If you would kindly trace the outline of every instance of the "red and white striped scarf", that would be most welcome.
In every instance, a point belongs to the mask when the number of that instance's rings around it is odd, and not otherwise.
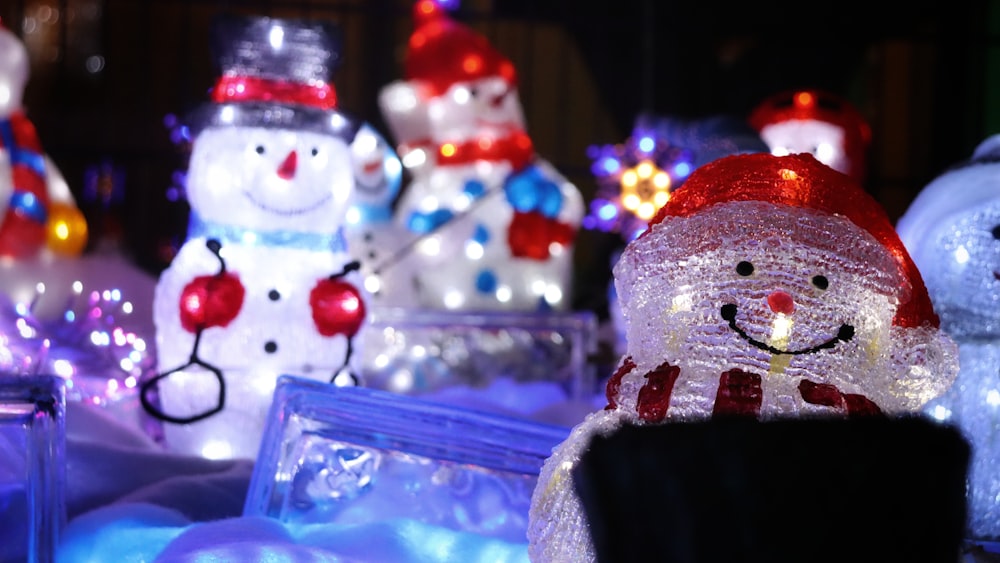
[[[34,125],[22,112],[16,112],[7,119],[0,119],[0,150],[5,150],[9,154],[11,194],[7,209],[0,224],[0,256],[27,257],[35,254],[46,242],[45,226],[48,214],[49,201],[46,180],[45,158]]]

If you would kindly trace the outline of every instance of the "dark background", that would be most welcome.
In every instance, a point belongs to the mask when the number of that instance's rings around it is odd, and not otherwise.
[[[791,88],[820,88],[848,98],[865,115],[873,129],[866,186],[895,220],[925,183],[947,167],[968,157],[977,143],[1000,128],[1000,2],[963,0],[909,9],[851,0],[825,4],[641,0],[589,1],[561,0],[464,0],[452,16],[486,35],[517,67],[528,126],[539,153],[563,171],[590,199],[595,189],[586,147],[624,142],[640,112],[691,118],[723,114],[744,117],[766,96]],[[0,22],[26,40],[33,66],[24,102],[46,148],[65,175],[92,225],[94,242],[113,238],[143,268],[155,273],[164,268],[186,229],[187,206],[173,195],[174,174],[186,165],[185,147],[171,141],[170,115],[180,115],[205,102],[217,70],[208,50],[209,23],[217,13],[236,13],[334,20],[344,31],[343,63],[334,76],[341,106],[388,134],[375,103],[379,89],[402,75],[402,60],[412,25],[410,0],[2,0]],[[578,246],[578,307],[599,307],[614,242],[599,233],[584,233]]]

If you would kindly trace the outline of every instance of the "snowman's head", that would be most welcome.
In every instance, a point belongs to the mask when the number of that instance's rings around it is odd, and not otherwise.
[[[942,368],[941,381],[948,381],[951,360],[920,356],[922,350],[941,348],[935,315],[920,278],[879,205],[846,176],[827,167],[808,154],[778,157],[767,154],[747,154],[722,158],[696,170],[650,224],[650,228],[626,248],[613,273],[625,321],[628,354],[641,364],[654,366],[666,360],[700,366],[714,379],[726,369],[739,368],[760,374],[798,376],[859,391],[885,405],[912,407],[942,390],[921,377],[898,374]]]
[[[22,108],[23,93],[28,79],[30,66],[28,54],[24,45],[18,37],[0,24],[0,118],[5,118]]]
[[[428,139],[437,144],[462,142],[474,139],[503,137],[524,131],[524,117],[517,90],[516,72],[512,63],[495,49],[484,36],[450,18],[437,3],[430,0],[423,0],[415,4],[414,15],[416,26],[410,38],[404,68],[405,80],[392,83],[380,93],[381,110],[399,144]]]
[[[810,153],[819,161],[861,182],[865,180],[867,151],[871,136],[870,127],[858,110],[846,100],[829,92],[814,90],[799,90],[779,93],[764,100],[754,109],[748,120],[756,129],[773,154],[780,156],[801,153]]]
[[[399,174],[391,165],[396,157],[377,133],[338,109],[336,92],[329,75],[340,60],[340,31],[332,22],[229,15],[213,20],[212,46],[222,71],[211,93],[212,103],[201,105],[186,120],[194,139],[187,181],[187,196],[196,220],[250,230],[335,234],[343,228],[350,205],[380,203],[394,196]]]
[[[246,125],[210,126],[195,138],[188,171],[187,195],[192,211],[203,221],[261,231],[297,231],[332,234],[343,226],[348,204],[355,186],[351,149],[348,138],[302,129],[280,128]]]
[[[972,158],[949,169],[930,182],[918,195],[897,223],[897,231],[921,271],[936,309],[941,317],[942,327],[956,338],[1000,338],[1000,239],[1000,134],[985,139],[977,148]]]
[[[430,126],[430,138],[437,144],[492,138],[504,138],[524,131],[525,127],[523,113],[516,87],[501,76],[491,76],[468,82],[453,83],[444,93],[425,100]]]

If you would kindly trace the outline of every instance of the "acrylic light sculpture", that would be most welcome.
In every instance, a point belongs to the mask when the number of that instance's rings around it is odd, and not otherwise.
[[[33,124],[28,118],[23,107],[23,97],[30,71],[30,63],[27,50],[19,38],[0,24],[0,156],[0,240],[0,255],[20,259],[34,258],[43,252],[63,256],[76,256],[82,252],[87,241],[87,223],[76,204],[70,188],[57,167],[43,150]]]
[[[1000,369],[1000,311],[996,308],[1000,294],[1000,168],[1000,136],[990,136],[975,149],[972,158],[945,171],[924,187],[896,224],[900,236],[922,273],[944,329],[959,343],[960,370],[956,382],[948,392],[924,407],[927,414],[946,423],[959,425],[972,447],[968,487],[969,538],[979,540],[1000,541],[1000,470]]]
[[[567,434],[568,429],[446,405],[430,403],[404,395],[359,387],[340,388],[286,375],[278,381],[269,422],[249,488],[244,515],[274,517],[297,531],[314,524],[336,524],[348,527],[379,523],[397,527],[402,535],[410,528],[405,521],[419,522],[424,534],[414,540],[427,552],[426,544],[443,535],[454,542],[455,534],[470,534],[524,546],[530,496],[544,459]],[[380,560],[378,546],[361,546],[365,560]],[[432,533],[435,528],[447,533]]]
[[[752,111],[748,118],[749,123],[759,131],[761,137],[775,155],[783,155],[803,152],[810,153],[822,162],[862,183],[866,180],[867,168],[867,153],[871,140],[871,128],[864,116],[850,101],[831,92],[815,89],[804,89],[777,93],[761,101]]]
[[[187,181],[187,196],[191,209],[188,237],[158,283],[153,303],[159,372],[144,382],[141,397],[146,410],[164,422],[165,441],[172,450],[214,458],[256,457],[276,378],[281,374],[299,375],[328,383],[353,384],[359,376],[356,336],[366,320],[368,295],[363,291],[357,262],[349,252],[343,229],[356,186],[363,182],[369,189],[384,180],[384,144],[372,142],[372,134],[339,109],[329,74],[339,58],[339,30],[329,23],[256,17],[233,17],[216,20],[212,39],[222,72],[212,92],[212,100],[190,116],[193,142]]]
[[[881,207],[854,181],[806,154],[777,157],[766,153],[724,157],[696,169],[651,222],[649,230],[628,245],[613,271],[626,322],[627,349],[607,387],[608,407],[587,417],[545,463],[532,501],[529,547],[533,561],[594,561],[587,524],[573,487],[572,470],[593,435],[607,433],[627,422],[642,424],[680,423],[717,416],[744,416],[761,419],[814,416],[875,416],[914,411],[945,390],[958,372],[956,343],[938,329],[938,320],[919,274]]]
[[[565,314],[501,312],[477,313],[374,307],[368,324],[362,332],[362,367],[366,387],[412,396],[426,400],[569,426],[575,425],[592,406],[599,395],[595,371],[589,361],[597,348],[597,322],[594,313],[584,311]]]
[[[60,530],[66,519],[65,494],[65,396],[64,379],[55,376],[43,375],[30,376],[1,373],[0,378],[0,563],[46,563],[54,561]]]
[[[437,2],[421,0],[414,6],[415,29],[408,43],[404,79],[389,84],[380,92],[379,103],[401,159],[413,179],[404,187],[396,209],[396,221],[405,234],[392,256],[366,271],[371,289],[382,304],[443,310],[492,311],[569,310],[574,246],[584,207],[580,191],[536,152],[525,127],[514,66],[480,34],[450,18]]]

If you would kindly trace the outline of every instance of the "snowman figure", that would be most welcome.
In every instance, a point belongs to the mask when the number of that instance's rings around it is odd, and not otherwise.
[[[190,119],[193,137],[186,192],[191,207],[188,237],[158,280],[153,303],[156,332],[158,374],[144,382],[140,396],[146,411],[163,421],[164,439],[171,450],[213,458],[256,458],[277,376],[291,374],[340,385],[358,383],[360,357],[354,341],[366,318],[368,296],[362,291],[358,261],[349,253],[343,232],[347,212],[359,184],[371,187],[385,180],[382,147],[352,119],[338,110],[329,73],[338,56],[336,29],[329,24],[297,20],[231,17],[215,21],[213,45],[223,72],[212,92],[213,103],[200,107]]]
[[[87,224],[75,201],[67,182],[49,156],[43,150],[33,123],[27,118],[23,105],[23,95],[30,72],[30,63],[27,50],[19,38],[0,23],[0,257],[22,260],[60,256],[76,256],[82,252],[87,241]]]
[[[985,139],[975,150],[971,159],[949,169],[930,182],[917,196],[896,224],[899,235],[921,272],[941,321],[941,326],[958,344],[961,367],[955,383],[945,395],[930,402],[924,409],[927,414],[945,423],[958,425],[972,447],[967,494],[968,517],[967,536],[974,540],[1000,541],[1000,471],[1000,309],[996,306],[1000,298],[1000,134]]]
[[[361,170],[346,213],[344,232],[349,250],[362,263],[374,264],[390,255],[393,246],[403,235],[393,220],[393,210],[402,182],[402,165],[394,150],[380,133],[368,124],[363,124],[351,146],[354,157],[358,162],[366,162],[367,169]],[[371,156],[380,155],[380,159]]]
[[[411,176],[396,208],[396,221],[407,235],[390,258],[378,264],[370,274],[391,284],[379,297],[385,303],[442,310],[513,311],[546,311],[569,309],[574,243],[585,209],[580,191],[536,153],[526,129],[516,86],[516,73],[512,63],[495,50],[485,37],[454,21],[432,0],[421,0],[414,6],[415,29],[410,39],[405,64],[405,79],[388,84],[379,95],[380,108],[395,139],[400,158]]]
[[[811,154],[825,164],[852,177],[855,181],[864,184],[867,173],[867,153],[871,140],[871,128],[860,111],[847,100],[830,92],[813,89],[779,92],[763,100],[751,112],[748,121],[756,129],[773,154],[782,155],[806,152]]]
[[[696,169],[650,222],[649,230],[628,244],[613,271],[626,322],[627,348],[607,386],[608,407],[585,418],[544,464],[535,490],[529,516],[529,554],[533,562],[596,560],[585,515],[574,490],[572,471],[594,435],[612,432],[624,424],[665,424],[724,416],[742,416],[761,420],[778,417],[883,416],[915,411],[947,388],[958,372],[956,344],[938,329],[938,320],[919,274],[882,209],[857,183],[805,153],[780,157],[762,153],[726,156]]]

